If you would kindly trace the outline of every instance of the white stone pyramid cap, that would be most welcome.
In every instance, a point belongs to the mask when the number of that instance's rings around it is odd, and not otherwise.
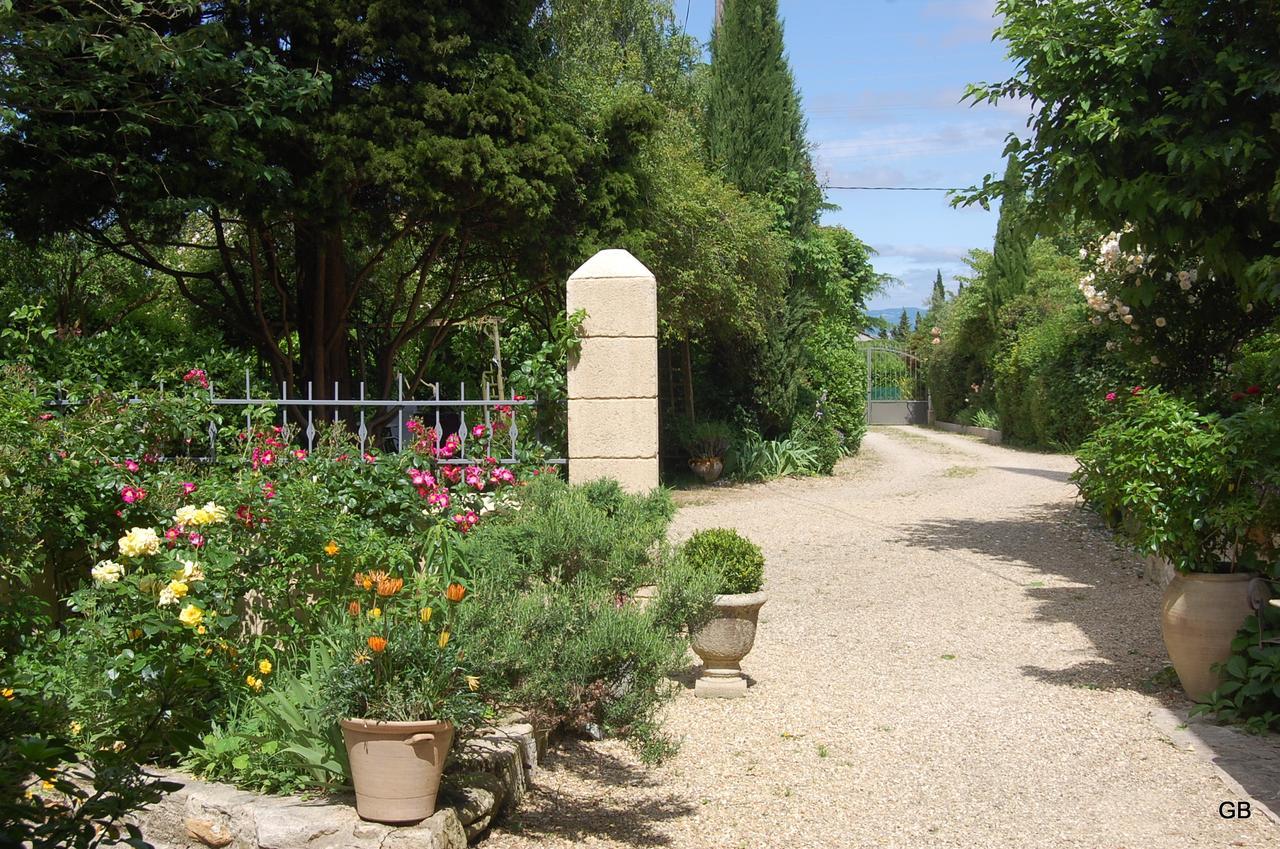
[[[570,280],[622,278],[653,277],[652,272],[626,249],[606,249],[598,252],[577,269],[571,276]]]

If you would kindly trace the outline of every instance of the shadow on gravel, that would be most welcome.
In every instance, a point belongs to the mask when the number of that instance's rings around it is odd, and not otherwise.
[[[993,469],[1044,478],[1059,482],[1066,483],[1070,481],[1070,472],[1028,467],[994,466]]]
[[[525,798],[518,810],[500,825],[501,830],[532,838],[553,837],[578,843],[593,837],[605,838],[634,846],[663,846],[671,844],[671,839],[654,828],[656,824],[692,815],[697,808],[685,799],[658,791],[661,786],[644,767],[623,760],[589,742],[564,738],[548,754],[542,768],[569,774],[573,780],[561,783],[559,792],[547,788],[548,782],[537,782],[533,793]],[[608,788],[633,788],[635,798],[629,800],[627,790],[604,797],[597,794]]]
[[[1002,572],[1001,577],[1022,584],[1028,596],[1040,602],[1035,613],[1036,621],[1072,623],[1086,635],[1100,656],[1060,670],[1023,666],[1022,673],[1057,685],[1093,689],[1128,689],[1150,694],[1173,696],[1168,679],[1162,673],[1166,663],[1158,622],[1158,589],[1142,581],[1133,566],[1114,562],[1105,532],[1089,515],[1070,504],[1042,505],[1017,519],[959,519],[927,520],[905,527],[905,536],[892,542],[939,552],[973,553],[1061,578],[1081,586],[1047,587],[1030,575],[1023,579]]]

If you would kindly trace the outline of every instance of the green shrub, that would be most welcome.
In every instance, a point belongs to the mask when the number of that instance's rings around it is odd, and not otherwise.
[[[723,458],[727,452],[733,436],[733,428],[728,423],[714,420],[695,421],[683,420],[676,425],[676,432],[682,448],[691,459],[700,459]]]
[[[462,551],[472,573],[471,603],[459,609],[458,633],[471,667],[481,671],[481,689],[489,702],[532,712],[540,723],[581,728],[591,725],[627,738],[649,752],[663,750],[654,716],[674,692],[668,675],[684,667],[687,642],[680,632],[685,623],[704,615],[713,588],[692,579],[680,560],[665,557],[663,542],[674,509],[669,496],[660,490],[644,496],[625,493],[612,481],[572,487],[550,478],[527,485],[520,509],[497,517],[477,528]],[[657,584],[659,596],[646,611],[629,600],[637,586]]]
[[[823,408],[798,418],[792,429],[793,439],[803,445],[812,448],[813,461],[810,473],[821,475],[831,475],[835,465],[846,453],[841,443],[839,434]]]
[[[793,435],[777,440],[767,440],[755,431],[747,431],[733,446],[726,467],[731,477],[743,481],[763,481],[785,476],[815,474],[819,466],[818,449]]]
[[[821,403],[823,414],[839,437],[844,454],[856,454],[866,430],[866,402],[867,388],[866,353],[857,343],[857,333],[853,328],[830,320],[825,320],[817,324],[807,339],[810,362],[809,373],[812,386],[822,399]]]
[[[1111,403],[1118,408],[1079,449],[1077,456],[1080,467],[1074,476],[1083,497],[1116,525],[1122,522],[1123,534],[1141,553],[1161,555],[1183,571],[1217,571],[1223,553],[1234,541],[1234,534],[1223,518],[1238,497],[1231,471],[1231,445],[1218,415],[1199,413],[1192,404],[1152,388],[1113,391]]]
[[[681,547],[681,555],[692,570],[719,576],[718,592],[722,594],[756,593],[762,586],[764,570],[764,557],[760,547],[731,529],[718,528],[695,532]]]

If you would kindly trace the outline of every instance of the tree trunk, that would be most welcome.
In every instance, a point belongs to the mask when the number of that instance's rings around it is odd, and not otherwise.
[[[350,285],[341,228],[336,225],[299,224],[296,229],[298,331],[301,363],[300,384],[294,391],[304,395],[310,388],[315,398],[332,399],[336,383],[340,395],[351,399],[351,373],[348,352],[348,304]]]

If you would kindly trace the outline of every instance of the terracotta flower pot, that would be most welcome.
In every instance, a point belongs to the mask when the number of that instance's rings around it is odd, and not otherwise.
[[[390,824],[412,824],[433,815],[444,762],[452,742],[454,730],[451,722],[383,722],[361,719],[345,719],[340,724],[351,767],[358,815],[363,819]]]
[[[723,462],[721,458],[711,457],[713,458],[694,458],[689,461],[690,469],[705,483],[711,483],[717,480],[723,472]]]
[[[759,611],[768,598],[764,592],[746,594],[718,595],[713,600],[713,617],[691,633],[692,648],[704,663],[703,674],[695,684],[695,695],[729,697],[746,695],[746,682],[741,673],[741,661],[753,648]]]
[[[1165,645],[1186,695],[1194,701],[1203,701],[1220,683],[1220,675],[1211,669],[1214,664],[1225,662],[1231,655],[1230,644],[1248,616],[1254,612],[1250,601],[1252,573],[1215,574],[1203,573],[1180,573],[1172,579],[1163,597],[1161,625]]]

